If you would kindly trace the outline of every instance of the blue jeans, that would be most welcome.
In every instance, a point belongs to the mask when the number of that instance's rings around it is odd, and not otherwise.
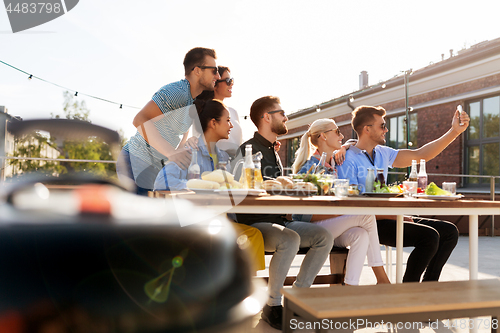
[[[307,222],[293,221],[286,223],[286,227],[278,224],[262,222],[252,224],[252,226],[260,230],[263,236],[265,251],[274,253],[269,266],[269,282],[268,289],[270,298],[267,305],[274,306],[281,305],[281,301],[282,297],[280,291],[283,286],[285,279],[293,260],[297,253],[298,249],[308,247],[309,249],[303,261],[293,287],[307,288],[311,286],[315,278],[327,259],[332,248],[334,240],[331,234],[327,230],[320,226]]]
[[[147,196],[149,191],[153,190],[154,182],[159,171],[156,167],[154,167],[138,158],[134,157],[126,150],[122,149],[117,160],[116,169],[119,180],[124,183],[134,182],[136,186],[136,194]],[[152,186],[148,186],[149,183]]]

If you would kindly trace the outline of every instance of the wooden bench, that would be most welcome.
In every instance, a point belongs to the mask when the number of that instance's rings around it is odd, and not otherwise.
[[[330,254],[330,274],[324,275],[317,275],[313,283],[314,284],[328,284],[332,285],[337,284],[342,284],[344,280],[345,274],[345,267],[348,253],[349,249],[345,248],[333,247]],[[287,276],[285,280],[284,285],[288,286],[293,284],[296,279],[296,276]],[[300,248],[297,254],[300,255],[305,255],[310,248]],[[272,255],[274,252],[266,252],[265,255]],[[268,281],[268,277],[264,277],[265,280]]]
[[[292,288],[282,289],[284,300],[283,332],[291,332],[296,328],[300,328],[297,323],[301,321],[304,329],[309,322],[309,328],[319,332],[325,332],[329,329],[346,328],[352,331],[365,327],[375,327],[375,324],[390,323],[396,328],[401,324],[401,328],[406,328],[407,323],[411,323],[411,329],[415,329],[415,325],[444,319],[465,318],[470,318],[482,316],[492,316],[497,325],[488,327],[486,321],[474,320],[466,322],[468,328],[470,324],[477,329],[491,328],[492,332],[496,332],[500,310],[500,280],[496,279],[489,280],[477,280],[442,282],[407,283],[401,284],[365,286],[334,286],[323,288]],[[293,318],[294,313],[302,318]]]

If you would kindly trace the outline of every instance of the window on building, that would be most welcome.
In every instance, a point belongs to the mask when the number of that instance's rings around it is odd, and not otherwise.
[[[470,175],[487,175],[496,176],[500,175],[500,95],[483,98],[471,101],[465,105],[471,119],[469,127],[467,131],[465,147],[465,164],[466,173]],[[491,179],[483,178],[466,178],[465,182],[467,186],[471,187],[480,186],[489,186]],[[499,179],[496,179],[496,184],[499,185]]]
[[[288,151],[287,158],[288,159],[287,164],[288,167],[291,167],[295,159],[295,154],[299,147],[300,141],[300,137],[296,137],[289,140],[290,143],[288,147]]]
[[[388,131],[386,135],[386,144],[391,147],[397,149],[406,149],[407,145],[406,115],[401,115],[388,118],[386,120]],[[411,113],[409,116],[410,120],[409,127],[411,145],[407,148],[418,148],[417,136],[418,126],[416,113]],[[405,180],[405,175],[389,175],[386,183],[391,184],[397,182],[401,182]],[[407,168],[392,168],[390,172],[407,172]]]
[[[387,145],[393,148],[398,149],[407,149],[407,141],[405,115],[393,117],[386,119],[388,130],[386,139],[387,141]],[[417,114],[415,113],[409,114],[410,120],[409,128],[410,132],[410,138],[411,146],[408,148],[416,147],[418,146],[417,139],[418,124],[417,123]]]

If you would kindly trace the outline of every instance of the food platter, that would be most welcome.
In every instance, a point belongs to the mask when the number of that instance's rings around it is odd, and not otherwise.
[[[463,197],[464,196],[460,194],[456,195],[449,195],[451,196],[443,195],[430,195],[422,194],[418,194],[413,197],[418,198],[428,199],[437,200],[455,200],[459,199]]]
[[[316,194],[317,194],[317,190],[293,189],[273,189],[271,190],[267,190],[267,193],[271,195],[279,195],[298,196],[310,196]]]
[[[193,188],[189,189],[189,190],[194,192],[198,194],[216,194],[216,190],[212,189],[198,189]]]
[[[363,193],[364,196],[375,197],[385,198],[398,197],[403,195],[403,193],[374,193],[376,192],[369,193],[365,193],[367,192]]]
[[[234,196],[248,196],[246,195],[254,196],[258,196],[266,193],[266,190],[260,189],[222,189],[217,190],[213,190],[217,193],[223,195],[228,195],[230,194]]]

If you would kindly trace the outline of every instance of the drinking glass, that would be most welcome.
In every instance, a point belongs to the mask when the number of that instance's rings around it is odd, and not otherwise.
[[[403,181],[403,188],[404,196],[407,197],[411,197],[417,194],[417,190],[418,182],[412,181]]]
[[[326,195],[330,194],[330,191],[332,187],[334,179],[334,176],[332,175],[327,175],[323,174],[318,180],[318,185],[320,185],[320,190],[321,188],[320,195]]]
[[[340,197],[347,197],[348,193],[349,181],[348,179],[334,179],[333,182],[334,186],[335,196]]]
[[[442,189],[448,191],[453,195],[456,195],[456,182],[443,182],[442,185]]]
[[[350,184],[348,190],[348,195],[351,196],[355,196],[359,195],[359,186],[355,184]]]

